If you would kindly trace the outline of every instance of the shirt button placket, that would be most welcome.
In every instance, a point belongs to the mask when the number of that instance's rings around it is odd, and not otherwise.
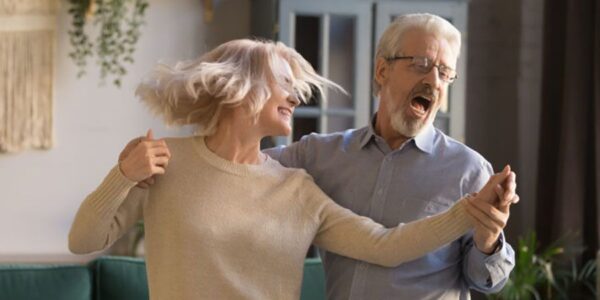
[[[384,207],[385,203],[385,191],[389,185],[391,174],[393,167],[391,164],[392,158],[391,154],[388,154],[383,161],[378,175],[376,195],[372,208],[371,213],[371,217],[376,220],[380,220],[383,216]]]
[[[376,219],[378,215],[380,218],[383,211],[385,185],[389,182],[390,170],[394,169],[389,165],[392,159],[391,156],[387,156],[382,162],[376,183],[375,197],[373,199],[369,216]],[[350,294],[350,300],[359,299],[363,299],[363,295],[365,294],[365,285],[368,274],[369,266],[367,262],[359,262],[354,274],[354,278]]]

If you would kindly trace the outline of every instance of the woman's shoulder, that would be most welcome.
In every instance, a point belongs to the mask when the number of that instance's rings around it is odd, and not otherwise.
[[[170,150],[175,150],[188,148],[193,147],[194,140],[195,136],[172,136],[170,137],[165,137],[163,138]]]
[[[289,184],[293,186],[302,187],[306,187],[306,185],[315,185],[314,180],[312,176],[304,169],[300,168],[296,168],[286,167],[282,165],[277,161],[269,158],[270,159],[269,166],[274,176],[279,178]]]

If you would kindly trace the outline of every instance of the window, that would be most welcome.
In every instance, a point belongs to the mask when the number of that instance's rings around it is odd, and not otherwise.
[[[436,127],[458,140],[464,141],[465,127],[465,113],[467,13],[467,3],[450,1],[389,1],[281,0],[279,9],[280,41],[294,48],[308,60],[319,73],[341,85],[350,94],[349,96],[329,91],[324,95],[319,95],[314,102],[297,108],[294,114],[292,136],[276,138],[275,144],[287,144],[311,132],[328,133],[367,125],[373,112],[377,110],[377,101],[371,96],[372,66],[372,57],[379,37],[396,16],[408,13],[427,12],[442,16],[454,24],[462,33],[462,47],[457,69],[460,78],[451,85],[447,103],[438,113],[435,122]]]
[[[324,95],[318,95],[311,103],[298,107],[294,113],[292,137],[276,138],[276,144],[284,144],[297,140],[302,136],[311,132],[327,133],[366,125],[370,117],[370,98],[371,8],[371,3],[340,3],[317,1],[280,1],[280,40],[295,49],[307,59],[320,74],[341,85],[350,95],[345,95],[335,91],[326,91]]]

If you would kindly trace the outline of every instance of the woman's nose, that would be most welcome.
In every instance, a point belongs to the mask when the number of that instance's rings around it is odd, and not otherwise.
[[[294,107],[298,106],[300,104],[300,100],[299,100],[297,95],[295,94],[297,93],[292,93],[287,97],[287,101]]]

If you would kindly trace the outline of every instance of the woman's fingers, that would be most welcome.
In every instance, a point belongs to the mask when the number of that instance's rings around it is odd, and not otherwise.
[[[504,212],[499,210],[494,206],[475,198],[469,201],[471,205],[466,207],[471,215],[478,220],[481,224],[485,226],[489,229],[494,231],[501,230],[505,227],[508,219],[508,212]]]

